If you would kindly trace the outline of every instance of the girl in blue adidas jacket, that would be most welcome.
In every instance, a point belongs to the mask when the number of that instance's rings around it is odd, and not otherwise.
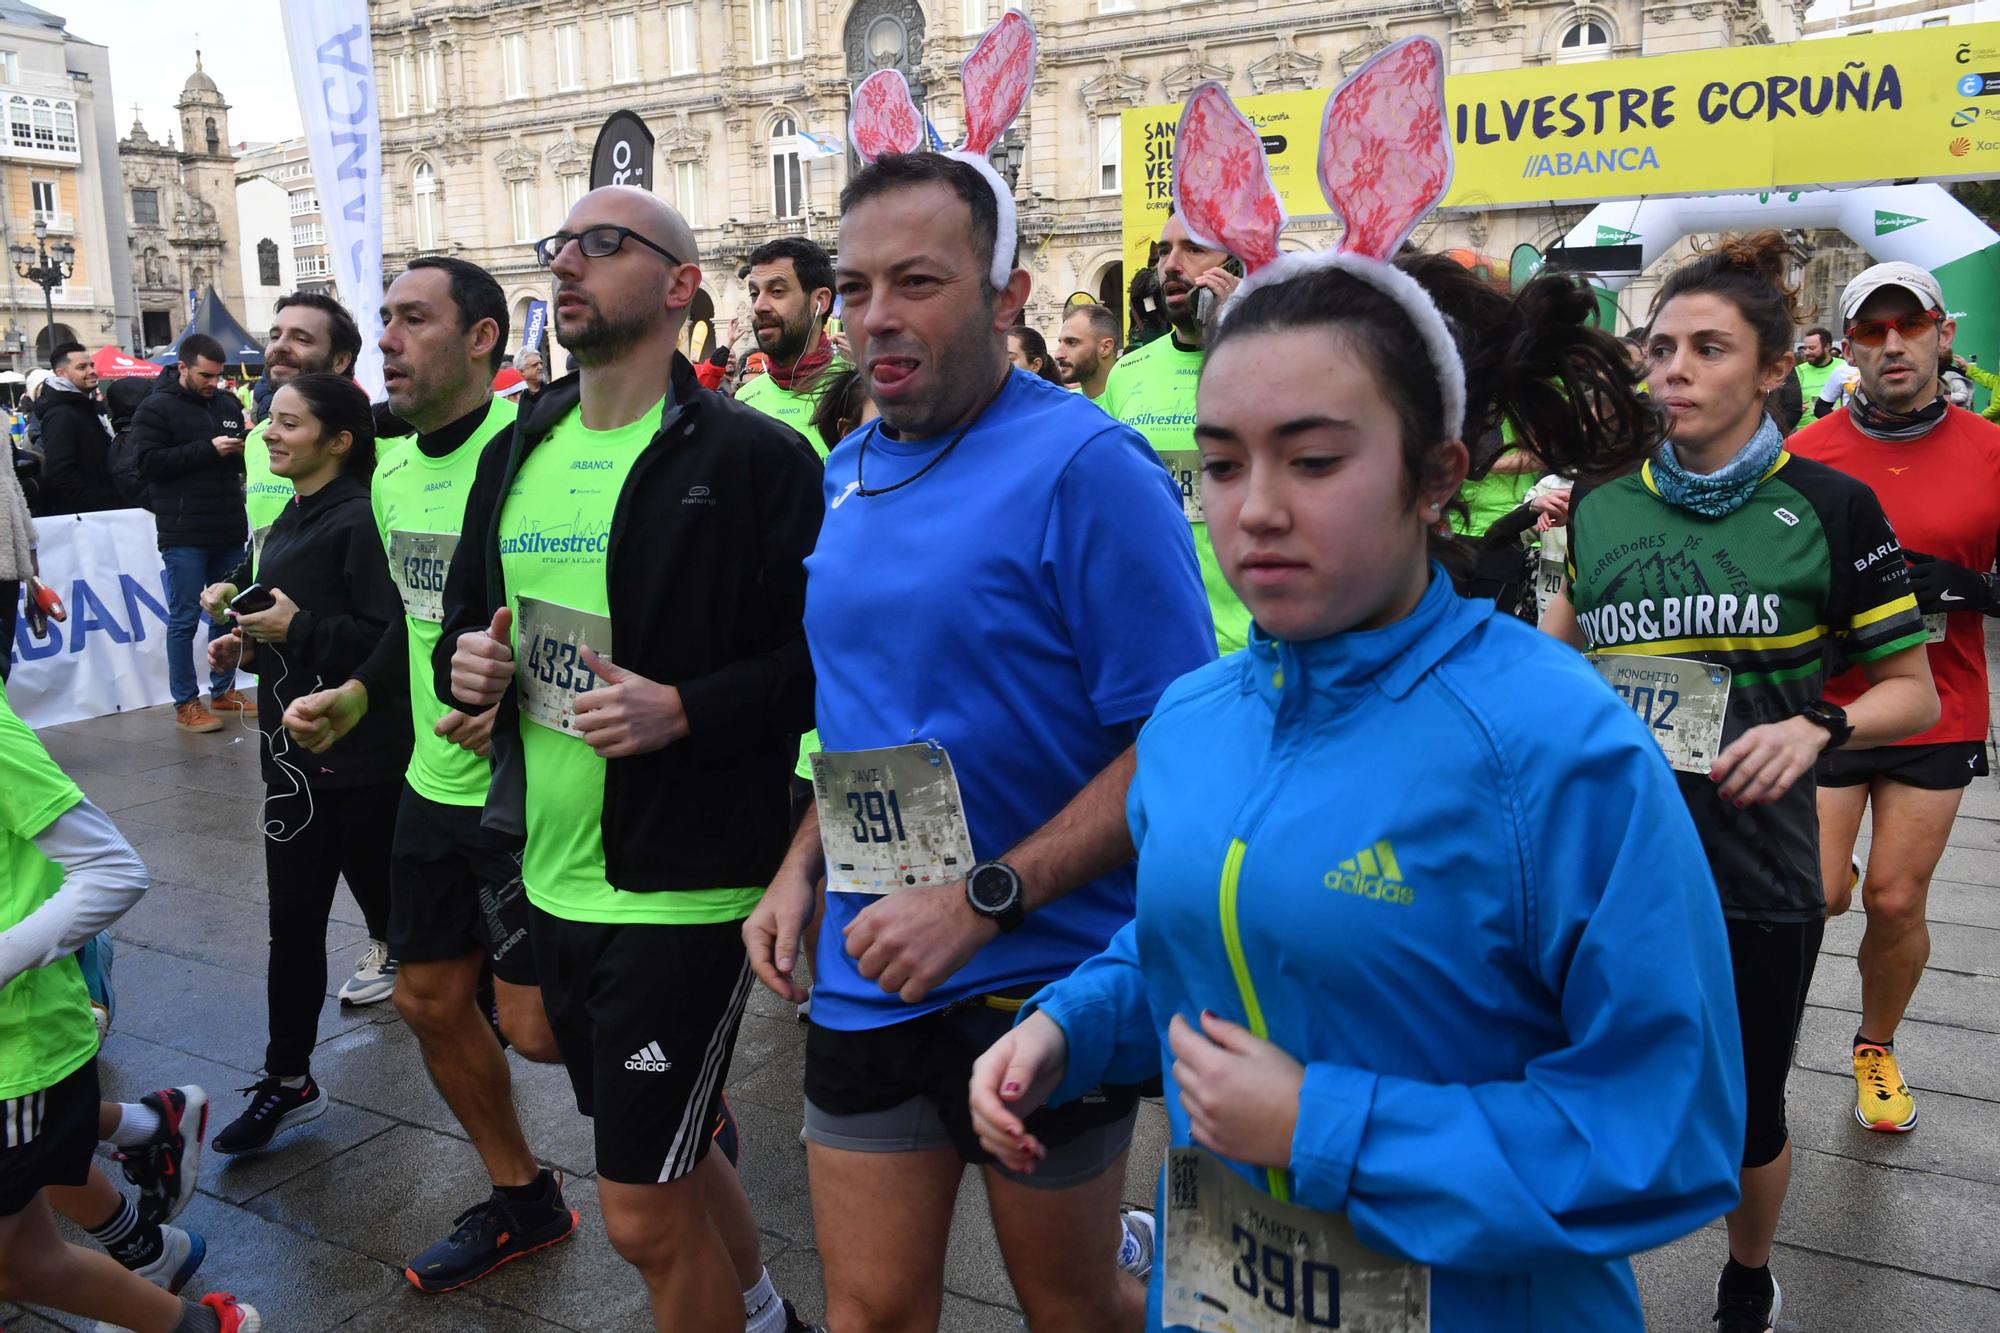
[[[1177,681],[1143,731],[1126,810],[1139,865],[1138,915],[1103,954],[1041,993],[974,1071],[973,1107],[983,1144],[1011,1167],[1030,1170],[1042,1150],[1021,1117],[1104,1082],[1136,1082],[1164,1069],[1174,1147],[1198,1146],[1266,1195],[1348,1220],[1359,1243],[1428,1276],[1431,1330],[1640,1330],[1644,1326],[1627,1256],[1690,1233],[1735,1204],[1745,1102],[1729,959],[1713,879],[1670,770],[1638,721],[1576,653],[1454,591],[1426,544],[1467,469],[1463,444],[1510,415],[1551,468],[1570,470],[1641,452],[1653,435],[1611,339],[1586,327],[1588,291],[1548,276],[1508,299],[1447,260],[1295,260],[1247,282],[1213,336],[1197,404],[1207,519],[1221,565],[1258,625],[1249,648]],[[1237,1330],[1294,1329],[1290,1261],[1248,1249],[1229,1296]],[[1164,1190],[1148,1327],[1159,1329],[1178,1221]]]

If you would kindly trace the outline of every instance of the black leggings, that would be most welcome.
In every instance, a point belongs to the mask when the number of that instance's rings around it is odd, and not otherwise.
[[[271,1076],[292,1077],[307,1074],[327,987],[327,929],[337,882],[344,875],[372,939],[386,939],[392,844],[401,780],[374,785],[294,794],[290,785],[269,790],[263,809],[269,905],[270,943],[267,982],[269,1035],[264,1071]]]
[[[1766,923],[1726,920],[1734,977],[1746,1078],[1747,1112],[1743,1168],[1766,1166],[1780,1155],[1788,1140],[1784,1092],[1824,929],[1823,919],[1798,923]]]

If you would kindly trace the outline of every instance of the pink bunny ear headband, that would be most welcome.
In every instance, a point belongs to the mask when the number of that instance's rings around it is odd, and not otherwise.
[[[944,155],[977,169],[993,193],[999,215],[990,275],[994,288],[1004,287],[1012,271],[1017,223],[1013,193],[992,166],[986,154],[1019,115],[1031,91],[1038,44],[1031,24],[1020,11],[1010,9],[987,33],[961,65],[966,117],[966,139],[962,149]],[[888,154],[918,152],[924,137],[923,118],[914,106],[904,75],[892,68],[874,72],[855,89],[849,120],[850,142],[866,164]]]
[[[1339,269],[1395,300],[1411,318],[1438,369],[1446,428],[1455,439],[1463,433],[1466,402],[1464,366],[1443,315],[1420,284],[1389,262],[1420,220],[1448,191],[1454,165],[1445,121],[1442,48],[1428,36],[1401,40],[1370,59],[1331,94],[1325,113],[1317,166],[1322,190],[1346,231],[1330,251],[1280,254],[1278,239],[1287,218],[1272,181],[1261,137],[1216,82],[1196,87],[1184,108],[1176,136],[1173,193],[1176,212],[1195,241],[1241,258],[1249,274],[1217,317],[1222,320],[1249,292],[1324,269]]]

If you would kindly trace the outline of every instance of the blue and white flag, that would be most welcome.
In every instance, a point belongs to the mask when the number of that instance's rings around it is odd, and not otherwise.
[[[844,145],[835,136],[800,129],[796,136],[802,158],[811,159],[840,157],[845,151]]]
[[[364,338],[354,376],[373,399],[384,394],[379,312],[383,290],[383,235],[384,201],[377,83],[373,69],[368,0],[283,0],[282,12],[293,77],[327,236],[329,265],[339,298],[360,326]]]
[[[548,309],[547,302],[543,300],[531,300],[527,311],[521,346],[525,349],[540,350],[546,325]]]

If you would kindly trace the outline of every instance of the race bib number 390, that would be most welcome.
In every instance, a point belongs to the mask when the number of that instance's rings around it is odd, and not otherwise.
[[[1202,494],[1203,473],[1200,452],[1196,450],[1160,451],[1160,457],[1181,495],[1184,516],[1191,524],[1205,521]]]
[[[575,735],[575,702],[580,695],[598,685],[597,679],[580,658],[585,645],[601,655],[609,652],[612,639],[610,618],[530,597],[520,597],[517,611],[516,678],[520,712],[531,720],[568,735]]]
[[[1430,1328],[1430,1269],[1376,1252],[1360,1244],[1344,1214],[1317,1212],[1267,1197],[1204,1150],[1170,1149],[1167,1166],[1167,1211],[1163,1251],[1163,1324],[1208,1333],[1306,1333],[1310,1330],[1365,1330],[1369,1333],[1426,1333]]]
[[[821,751],[810,756],[829,891],[882,895],[900,888],[960,880],[975,863],[957,781],[948,753],[937,745],[917,744],[857,751]]]
[[[1729,668],[1688,659],[1618,654],[1593,654],[1589,659],[1598,673],[1646,724],[1673,770],[1707,774],[1720,752],[1728,705],[1732,672]]]
[[[442,623],[442,597],[446,574],[458,542],[458,534],[392,530],[389,535],[388,555],[392,578],[400,593],[406,614],[413,619],[435,623]]]

